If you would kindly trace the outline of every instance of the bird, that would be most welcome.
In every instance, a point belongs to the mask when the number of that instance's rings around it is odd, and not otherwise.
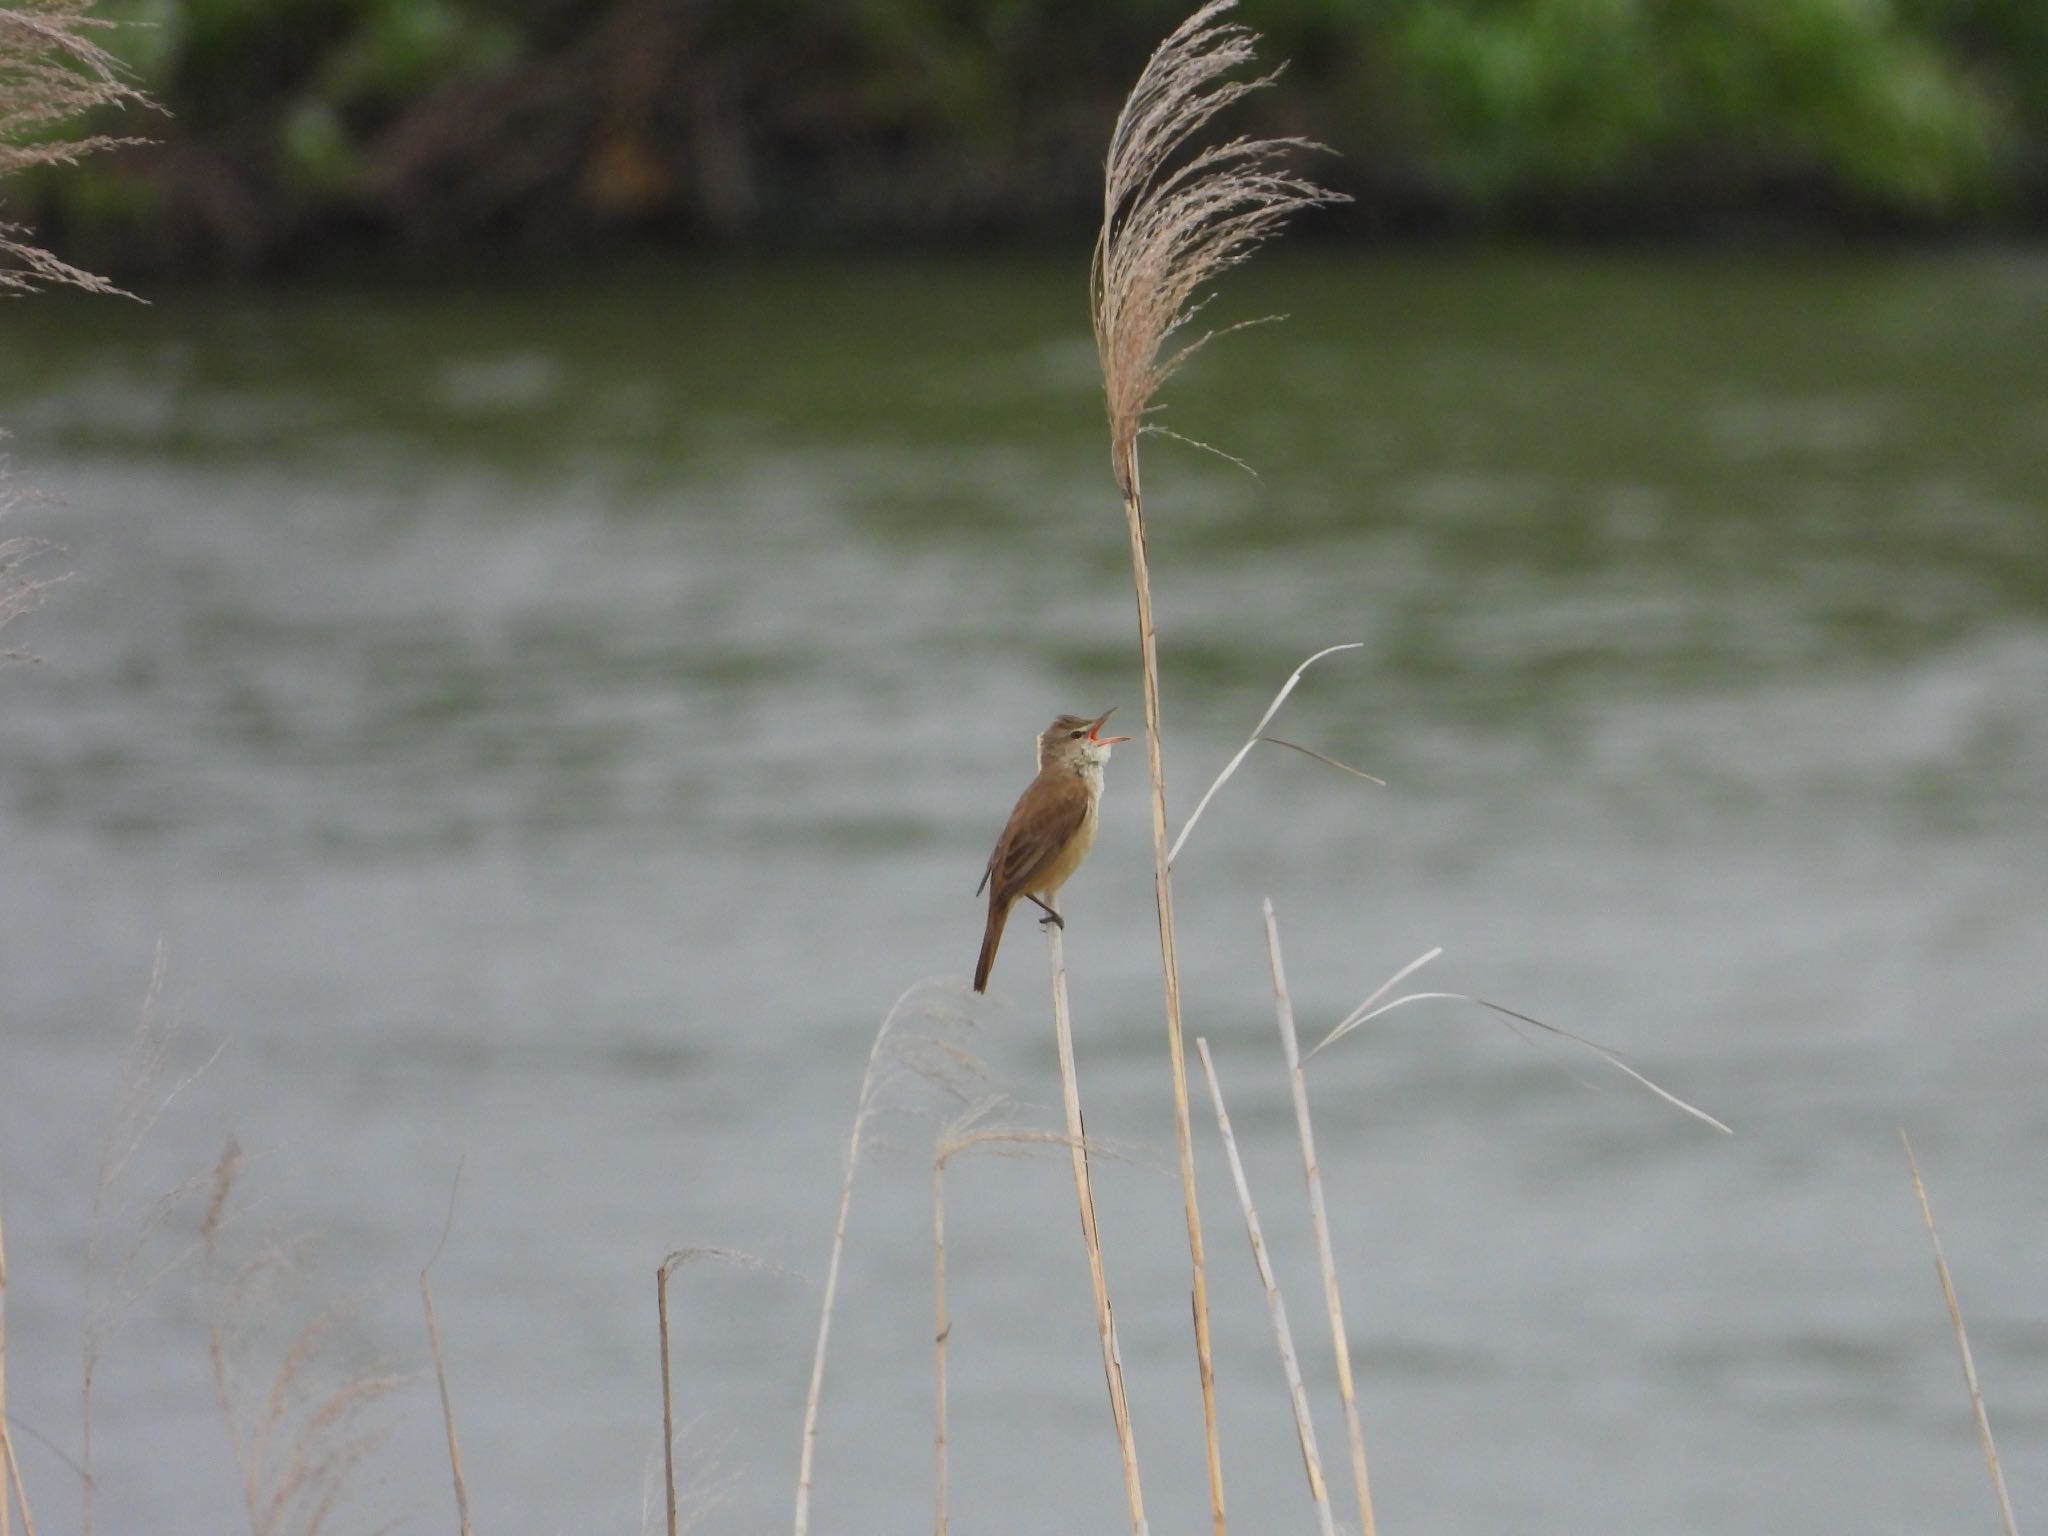
[[[988,916],[973,983],[975,992],[984,993],[1010,911],[1020,898],[1032,901],[1046,913],[1040,926],[1065,924],[1051,903],[1064,883],[1076,872],[1095,841],[1104,768],[1113,745],[1132,738],[1099,734],[1115,708],[1093,719],[1062,713],[1037,739],[1039,773],[1018,799],[988,861],[977,895],[988,890]]]

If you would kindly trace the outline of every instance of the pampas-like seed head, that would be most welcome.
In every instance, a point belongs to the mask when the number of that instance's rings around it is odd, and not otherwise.
[[[1346,199],[1283,169],[1293,152],[1324,147],[1302,139],[1235,138],[1175,163],[1178,153],[1219,111],[1273,82],[1279,72],[1237,81],[1224,78],[1255,57],[1256,34],[1221,19],[1236,0],[1209,0],[1161,43],[1148,61],[1120,114],[1111,138],[1105,171],[1104,216],[1091,267],[1095,334],[1103,372],[1114,468],[1120,491],[1130,500],[1136,489],[1136,438],[1161,386],[1215,331],[1170,348],[1168,343],[1206,303],[1205,284],[1245,259],[1297,209]]]

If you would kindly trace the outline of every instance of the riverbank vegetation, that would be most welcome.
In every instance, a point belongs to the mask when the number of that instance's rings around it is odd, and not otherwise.
[[[67,255],[119,269],[282,269],[385,246],[431,261],[496,249],[568,250],[624,232],[699,246],[1001,242],[1081,236],[1094,218],[1102,132],[1121,98],[1128,61],[1177,20],[1178,0],[945,4],[930,0],[302,0],[105,0],[92,14],[125,23],[102,36],[167,115],[103,120],[153,142],[35,178],[13,205]],[[1642,0],[1247,1],[1243,14],[1291,64],[1287,89],[1251,106],[1246,132],[1317,139],[1341,152],[1319,175],[1358,206],[1325,224],[1324,238],[1503,233],[1579,237],[1718,237],[1758,233],[2020,233],[2048,225],[2048,11],[2031,0],[1722,0],[1675,7]],[[40,0],[26,10],[77,10],[76,0]]]

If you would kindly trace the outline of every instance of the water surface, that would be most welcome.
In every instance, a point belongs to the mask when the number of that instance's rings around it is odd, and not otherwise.
[[[240,1138],[251,1204],[235,1241],[277,1228],[318,1239],[310,1290],[361,1294],[344,1342],[359,1360],[420,1359],[415,1278],[462,1183],[434,1279],[479,1530],[633,1530],[660,1442],[653,1268],[674,1247],[719,1243],[822,1279],[842,1143],[874,1025],[909,986],[972,1018],[972,1045],[1036,1124],[1056,1105],[1036,931],[1012,931],[986,1005],[964,996],[980,922],[972,887],[1046,717],[1139,703],[1125,535],[1108,475],[1078,263],[632,270],[502,292],[330,290],[8,306],[0,394],[19,476],[62,498],[8,520],[60,543],[75,580],[10,637],[47,659],[0,673],[1,1162],[9,1244],[9,1411],[75,1453],[80,1322],[155,1197]],[[1596,1037],[1736,1128],[1720,1138],[1600,1067],[1446,1005],[1417,1005],[1351,1038],[1311,1066],[1382,1523],[1391,1531],[1956,1530],[1994,1517],[1896,1131],[1919,1142],[2019,1510],[2048,1507],[2048,354],[2048,266],[2033,257],[1665,259],[1329,255],[1268,259],[1231,288],[1228,315],[1291,314],[1226,341],[1177,381],[1164,423],[1246,459],[1258,477],[1160,438],[1146,449],[1173,802],[1182,815],[1303,655],[1360,640],[1309,674],[1275,729],[1385,777],[1381,791],[1264,747],[1212,807],[1177,870],[1189,1026],[1217,1051],[1334,1460],[1342,1459],[1265,974],[1258,900],[1275,898],[1304,1030],[1318,1034],[1415,954],[1446,948],[1418,982],[1478,993]],[[1064,1166],[984,1157],[951,1176],[955,1507],[960,1529],[1116,1529],[1122,1503]],[[1065,905],[1090,1130],[1130,1154],[1100,1169],[1103,1224],[1156,1530],[1204,1519],[1139,752],[1113,762],[1103,838]],[[909,1530],[929,1516],[929,1117],[887,1114],[855,1207],[817,1477],[821,1530]],[[689,1484],[725,1501],[705,1530],[771,1530],[787,1508],[817,1291],[806,1279],[697,1269],[678,1282],[677,1367]],[[95,1397],[103,1529],[220,1529],[239,1507],[208,1380],[202,1276],[187,1262],[116,1307]],[[1198,1120],[1232,1510],[1249,1532],[1308,1520],[1283,1386],[1211,1125]],[[183,1090],[121,1173],[90,1270],[94,1169],[159,943]],[[367,1510],[446,1529],[448,1497],[432,1386],[417,1382],[363,1491]],[[63,1529],[73,1475],[23,1436],[39,1514]],[[176,1258],[198,1214],[186,1209],[151,1252]]]

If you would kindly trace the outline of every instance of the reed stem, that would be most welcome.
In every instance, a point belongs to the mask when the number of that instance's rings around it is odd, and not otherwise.
[[[1061,929],[1053,923],[1046,927],[1056,1039],[1067,1133],[1082,1233],[1087,1256],[1106,1380],[1119,1447],[1130,1524],[1133,1536],[1148,1536],[1136,1449],[1129,1416],[1122,1363],[1100,1245],[1074,1053]]]
[[[1162,743],[1159,675],[1146,537],[1135,440],[1131,441],[1116,460],[1117,479],[1123,488],[1140,636],[1154,862],[1154,889],[1159,933],[1176,1140],[1191,1264],[1191,1303],[1203,1412],[1204,1442],[1214,1536],[1227,1536],[1203,1233],[1194,1168],[1175,923],[1173,910]]]
[[[1930,1237],[1939,1279],[1958,1348],[1964,1378],[1981,1444],[2007,1536],[2017,1536],[2016,1519],[2006,1486],[1969,1346],[1960,1307],[1937,1232],[1934,1217],[1909,1138],[1902,1128],[1900,1133],[1920,1209]]]
[[[1321,1536],[1336,1536],[1334,1518],[1285,1305],[1271,1263],[1206,1039],[1197,1037],[1197,1046],[1244,1218],[1255,1263],[1265,1296],[1288,1388],[1311,1498],[1316,1508]]]
[[[941,1154],[933,1159],[933,1220],[934,1242],[933,1267],[934,1321],[934,1442],[935,1536],[948,1536],[949,1524],[947,1346],[951,1329],[947,1311],[945,1270],[944,1176],[947,1159]]]
[[[1375,1536],[1376,1531],[1360,1415],[1356,1400],[1339,1282],[1291,999],[1286,979],[1272,900],[1264,899],[1263,910],[1278,1025],[1290,1085],[1304,1167],[1312,1225],[1322,1278],[1359,1517],[1360,1536]]]

